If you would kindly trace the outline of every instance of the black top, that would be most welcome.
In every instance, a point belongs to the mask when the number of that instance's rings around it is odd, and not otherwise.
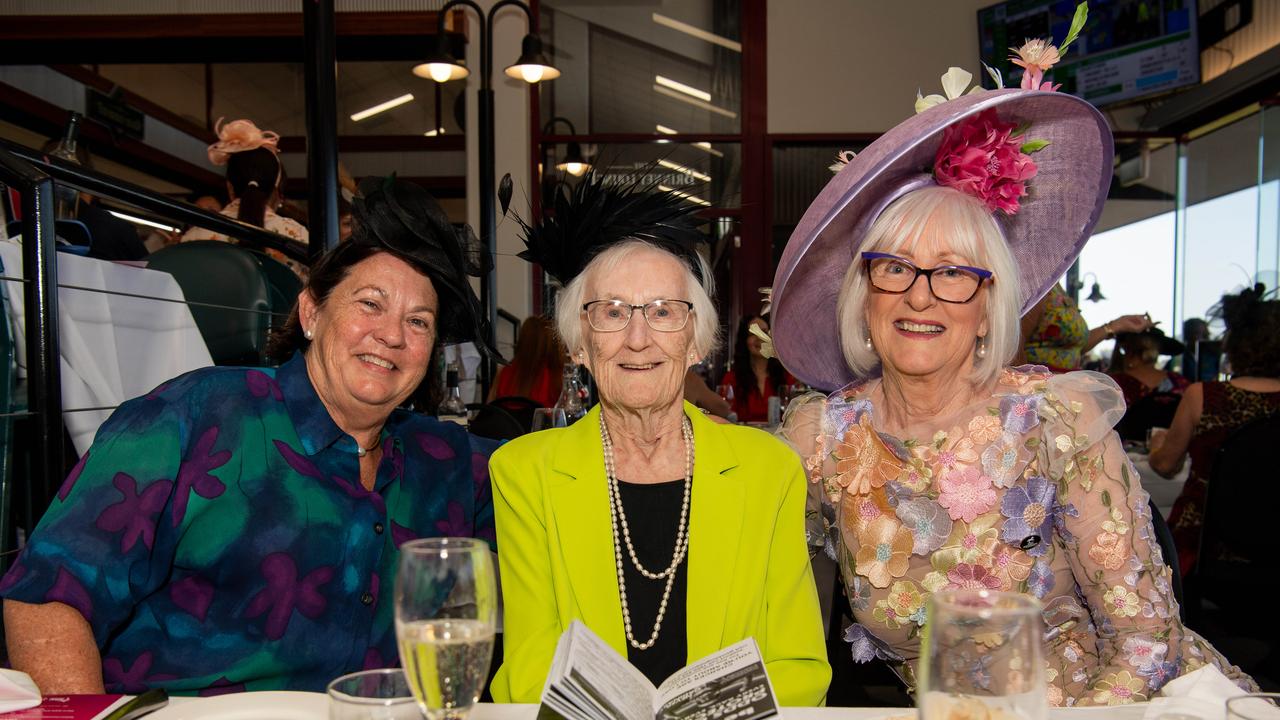
[[[654,484],[617,483],[628,523],[631,542],[640,561],[649,572],[659,572],[671,565],[684,493],[684,479]],[[686,557],[677,570],[660,631],[654,645],[647,650],[638,650],[628,644],[628,660],[656,686],[685,665],[687,660],[687,639],[686,610],[688,561]],[[641,644],[650,638],[667,579],[652,580],[643,576],[635,567],[624,545],[622,551],[626,592],[633,635]]]

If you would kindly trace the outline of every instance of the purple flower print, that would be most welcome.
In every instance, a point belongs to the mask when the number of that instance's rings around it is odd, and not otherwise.
[[[910,500],[914,496],[914,492],[909,488],[899,483],[893,481],[889,481],[884,485],[885,493],[885,499],[889,506],[895,508],[899,507],[900,503]]]
[[[1160,689],[1170,680],[1178,676],[1180,672],[1180,663],[1175,661],[1166,661],[1136,670],[1138,675],[1147,679],[1147,687],[1154,691]]]
[[[265,398],[269,396],[278,401],[283,399],[282,391],[274,378],[258,370],[247,370],[246,375],[246,385],[251,395],[257,398]]]
[[[4,592],[17,585],[26,573],[26,567],[19,562],[16,562],[3,577],[0,581],[0,593]]]
[[[901,662],[903,658],[891,649],[889,645],[870,632],[866,627],[859,623],[853,623],[846,629],[843,637],[845,641],[851,644],[852,657],[855,662],[864,663],[877,658],[891,662]]]
[[[383,444],[384,449],[383,464],[390,464],[391,469],[390,473],[392,478],[397,479],[402,479],[404,475],[405,454],[397,442],[387,442]]]
[[[211,499],[221,496],[225,490],[225,485],[209,472],[226,464],[233,454],[229,449],[212,453],[219,431],[217,426],[213,426],[203,433],[188,457],[181,465],[176,482],[177,486],[173,506],[173,527],[178,527],[184,519],[192,490],[202,498]]]
[[[90,456],[90,451],[86,451],[70,472],[58,491],[57,496],[59,500],[66,500],[80,476]]]
[[[392,521],[391,524],[391,534],[394,544],[397,548],[405,543],[420,537],[411,529]]]
[[[455,458],[456,454],[453,448],[442,438],[436,435],[428,433],[416,433],[416,437],[423,452],[434,459],[439,460],[447,460]]]
[[[1055,584],[1055,578],[1053,572],[1048,563],[1038,559],[1033,566],[1028,579],[1029,590],[1039,599],[1043,599],[1053,588]]]
[[[380,576],[376,571],[371,574],[369,588],[369,592],[373,600],[373,604],[376,605],[380,591]]]
[[[45,602],[60,602],[74,608],[82,614],[86,620],[91,622],[93,609],[91,597],[79,580],[64,568],[60,566],[54,584],[46,594],[44,598]]]
[[[471,460],[472,479],[476,489],[477,498],[487,492],[490,484],[488,469],[488,456],[478,452],[473,452]]]
[[[131,694],[141,693],[157,682],[175,679],[175,675],[168,674],[154,675],[148,675],[154,660],[153,652],[147,651],[139,655],[130,666],[128,670],[124,670],[122,659],[111,657],[105,658],[102,663],[103,677],[104,682],[107,687]]]
[[[458,537],[467,537],[471,535],[471,523],[465,515],[463,506],[456,501],[449,501],[447,508],[448,518],[436,522],[436,529],[445,536]]]
[[[291,468],[303,476],[319,479],[323,479],[323,475],[309,459],[297,452],[285,442],[277,439],[273,441],[277,451]]]
[[[208,687],[198,692],[199,697],[212,697],[222,695],[244,692],[247,689],[243,683],[232,683],[226,676],[222,676]]]
[[[1026,551],[1033,557],[1041,557],[1047,552],[1053,529],[1053,514],[1056,508],[1056,485],[1039,476],[1030,476],[1025,487],[1017,486],[1009,488],[1002,501],[1001,512],[1007,519],[1001,529],[1001,540],[1018,546],[1025,538],[1037,534],[1041,541]]]
[[[912,553],[918,555],[927,555],[942,546],[951,533],[953,521],[934,500],[922,497],[901,502],[896,509],[896,515],[913,535],[914,543]]]
[[[286,553],[278,552],[267,556],[262,562],[261,571],[268,586],[253,596],[244,616],[253,619],[267,612],[264,634],[269,640],[278,640],[282,637],[295,610],[308,618],[315,619],[322,615],[327,605],[326,599],[318,590],[332,579],[334,572],[333,567],[325,566],[317,568],[299,580],[296,562]]]
[[[1002,425],[1006,431],[1018,434],[1024,434],[1039,424],[1038,410],[1042,400],[1039,395],[1010,395],[1003,397],[999,405]]]
[[[203,624],[215,593],[212,583],[197,576],[189,576],[170,585],[170,599],[179,608],[196,618]]]
[[[168,499],[173,484],[166,480],[153,481],[139,496],[135,479],[123,472],[115,474],[113,484],[123,496],[123,500],[105,508],[94,523],[98,528],[109,533],[123,532],[120,545],[122,553],[128,553],[140,539],[147,550],[152,549],[155,532],[155,518],[159,516]]]
[[[363,660],[362,670],[378,669],[395,666],[384,663],[381,653],[376,647],[368,647]]]
[[[837,392],[829,399],[826,410],[826,418],[827,424],[836,436],[843,436],[847,429],[860,423],[862,415],[873,412],[873,405],[869,400],[863,399],[850,402],[846,400],[844,392]]]

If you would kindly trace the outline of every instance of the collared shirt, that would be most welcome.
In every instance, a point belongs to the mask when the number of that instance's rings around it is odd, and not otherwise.
[[[29,603],[62,602],[76,609],[89,621],[102,656],[107,692],[136,692],[148,687],[203,694],[244,690],[289,689],[322,691],[330,680],[348,672],[397,664],[392,594],[399,544],[422,536],[474,536],[495,543],[487,460],[497,443],[475,438],[456,425],[400,410],[392,413],[381,434],[383,453],[372,492],[360,485],[356,442],[333,422],[310,382],[300,353],[279,368],[208,368],[189,373],[121,406],[99,430],[94,444],[76,466],[0,586],[1,596]]]

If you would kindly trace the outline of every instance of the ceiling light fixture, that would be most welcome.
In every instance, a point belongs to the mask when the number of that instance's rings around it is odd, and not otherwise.
[[[166,225],[153,221],[130,215],[112,210],[107,210],[110,214],[118,218],[135,224],[154,228],[168,232],[175,232],[178,228]]]
[[[711,181],[711,176],[688,167],[665,159],[658,159],[657,164],[668,169],[688,175],[700,181],[705,182]]]
[[[737,113],[714,105],[683,93],[675,91],[659,84],[655,83],[653,90],[658,93],[697,107],[726,117],[732,119],[737,117]]]
[[[667,186],[660,184],[657,187],[658,191],[669,192],[684,199],[699,205],[709,207],[711,203],[703,199]]]
[[[742,52],[742,43],[710,32],[667,16],[655,12],[651,15],[653,22],[704,41],[724,47],[735,52]]]
[[[378,114],[413,101],[414,97],[410,92],[403,95],[384,102],[353,114],[350,117],[352,121],[357,122],[361,121]]]
[[[684,94],[701,100],[705,102],[710,102],[712,98],[710,93],[679,82],[660,75],[655,75],[654,82],[658,85]]]
[[[436,137],[445,134],[445,129],[443,128],[429,130],[424,132],[424,136],[429,137]]]

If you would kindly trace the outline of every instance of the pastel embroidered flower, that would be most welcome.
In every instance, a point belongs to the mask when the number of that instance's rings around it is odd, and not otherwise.
[[[992,211],[1001,211],[1011,216],[1018,212],[1021,198],[1027,194],[1026,183],[1036,175],[1037,165],[1023,149],[1024,145],[1014,134],[1017,123],[1000,121],[994,108],[988,109],[947,127],[935,157],[933,168],[935,181],[940,185],[954,188],[980,200]]]
[[[1126,639],[1122,648],[1126,661],[1141,673],[1145,670],[1150,673],[1152,669],[1162,663],[1168,648],[1167,643],[1157,641],[1153,639],[1137,636],[1131,636]]]
[[[849,597],[849,601],[852,609],[856,611],[865,611],[869,605],[870,595],[872,591],[867,582],[863,577],[855,575],[850,582],[846,586],[846,591]]]
[[[840,504],[841,518],[841,526],[847,531],[851,531],[855,536],[861,533],[872,523],[884,517],[894,518],[895,512],[888,504],[883,492],[876,492],[868,495],[845,495]]]
[[[983,551],[990,559],[988,570],[1000,580],[1000,589],[1005,590],[1012,589],[1014,583],[1020,583],[1028,579],[1034,561],[1028,553],[1018,548],[999,541],[993,538],[989,538],[984,542]]]
[[[1002,434],[1000,417],[989,414],[987,415],[978,415],[971,419],[968,425],[968,433],[975,443],[982,444],[990,443]]]
[[[1002,433],[999,439],[987,447],[983,452],[981,458],[984,473],[992,479],[994,486],[1003,488],[1011,486],[1019,476],[1017,469],[1019,456],[1020,436],[1007,431]]]
[[[1053,572],[1048,563],[1041,561],[1036,561],[1031,570],[1028,580],[1029,591],[1038,598],[1043,598],[1053,589],[1055,582],[1055,578]]]
[[[843,639],[851,644],[852,657],[855,662],[864,663],[877,658],[889,662],[901,662],[903,658],[898,654],[886,643],[874,635],[862,623],[855,623],[846,628]]]
[[[913,554],[926,555],[942,546],[952,531],[953,523],[951,519],[936,502],[927,498],[916,498],[900,502],[896,509],[896,515],[911,532],[914,538]]]
[[[1146,696],[1141,692],[1145,687],[1146,683],[1142,678],[1136,677],[1127,670],[1107,675],[1095,685],[1095,693],[1092,700],[1097,704],[1114,705],[1126,704],[1146,700]]]
[[[866,577],[874,587],[882,588],[888,587],[891,579],[905,575],[909,565],[909,557],[914,541],[911,533],[892,517],[882,517],[869,524],[858,536],[859,547],[855,556],[856,571]]]
[[[1128,548],[1122,544],[1120,536],[1107,532],[1102,532],[1096,538],[1088,553],[1090,558],[1107,570],[1117,570],[1123,566],[1128,555]]]
[[[1180,663],[1172,661],[1155,663],[1148,667],[1139,669],[1138,675],[1147,679],[1147,687],[1154,691],[1160,689],[1170,680],[1179,675]]]
[[[869,493],[875,488],[881,487],[890,480],[896,479],[902,472],[901,461],[889,449],[871,425],[870,414],[862,413],[858,423],[849,427],[835,450],[837,481],[849,494],[860,495]]]
[[[886,484],[884,488],[885,500],[890,507],[897,508],[901,503],[911,499],[915,493],[909,488],[895,481],[891,481]]]
[[[948,589],[1000,589],[1001,580],[981,565],[969,563],[961,563],[947,573]]]
[[[1104,594],[1104,600],[1113,614],[1122,617],[1134,617],[1139,612],[1140,602],[1137,594],[1120,585],[1116,585]]]
[[[911,580],[894,582],[887,595],[878,602],[872,614],[875,619],[894,630],[904,624],[914,623],[922,626],[924,622],[925,597]]]
[[[872,414],[874,405],[867,399],[851,399],[860,389],[861,385],[851,388],[847,388],[831,396],[827,402],[825,423],[831,434],[837,437],[842,437],[849,428],[859,424],[864,414]]]
[[[953,523],[952,531],[941,548],[930,555],[930,562],[934,569],[945,573],[959,563],[967,563],[984,562],[983,547],[988,539],[998,539],[998,530],[995,526],[1000,518],[998,513],[993,512],[976,518],[971,524],[960,521]]]
[[[976,468],[970,467],[963,470],[955,470],[942,476],[940,486],[941,492],[938,498],[938,503],[949,511],[950,516],[953,520],[962,519],[966,522],[971,522],[979,515],[988,511],[996,504],[997,495],[991,485],[991,481]]]
[[[958,427],[950,433],[939,433],[935,438],[934,448],[924,453],[925,457],[934,467],[935,475],[958,469],[962,469],[978,461],[979,457],[972,439],[963,435]]]
[[[1020,545],[1022,541],[1032,535],[1039,536],[1040,541],[1027,551],[1033,557],[1041,557],[1047,552],[1053,529],[1053,511],[1056,506],[1057,486],[1041,476],[1032,476],[1027,479],[1026,487],[1014,486],[1007,491],[1001,503],[1001,512],[1007,519],[1002,528],[1001,537],[1004,541]]]
[[[1002,425],[1006,431],[1020,435],[1024,434],[1040,424],[1039,412],[1042,402],[1042,397],[1036,393],[1032,395],[1010,395],[1002,398],[999,406]]]

